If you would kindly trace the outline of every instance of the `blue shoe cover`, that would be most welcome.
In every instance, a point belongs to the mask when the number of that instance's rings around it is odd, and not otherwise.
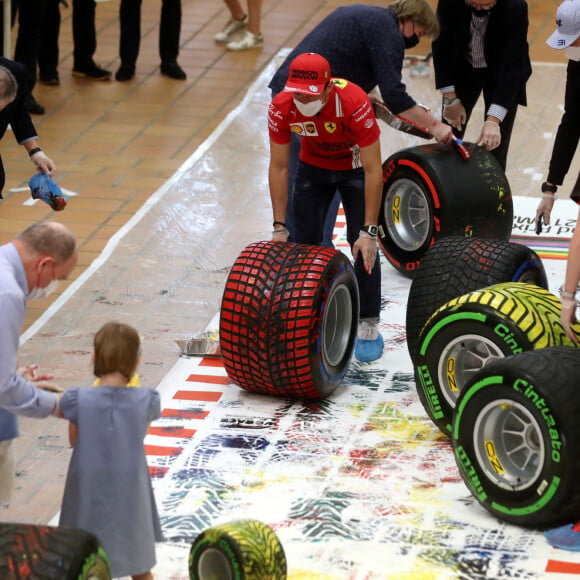
[[[53,181],[51,177],[43,173],[36,173],[28,182],[31,189],[32,198],[36,199],[40,199],[49,205],[54,211],[61,211],[65,208],[69,198],[65,196],[59,186]]]
[[[384,340],[380,333],[379,333],[377,338],[373,340],[366,340],[357,338],[355,348],[355,357],[362,362],[370,362],[378,359],[382,356],[384,345]]]
[[[569,524],[546,531],[544,535],[550,545],[560,549],[571,551],[580,551],[580,527],[576,526],[573,524]]]

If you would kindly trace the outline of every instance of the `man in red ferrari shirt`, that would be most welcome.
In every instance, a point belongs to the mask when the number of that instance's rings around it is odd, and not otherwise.
[[[381,274],[377,248],[377,227],[382,191],[382,168],[379,137],[380,132],[369,97],[360,87],[343,79],[332,78],[329,62],[319,54],[305,53],[296,57],[289,66],[289,76],[284,89],[274,97],[269,106],[268,119],[270,144],[269,186],[273,209],[274,224],[273,241],[287,241],[288,231],[284,222],[288,200],[288,170],[291,134],[296,133],[301,136],[300,160],[294,184],[293,209],[295,220],[295,242],[318,245],[322,239],[323,225],[328,208],[336,191],[340,194],[347,222],[347,238],[352,250],[360,295],[360,319],[355,354],[358,359],[366,362],[378,359],[382,354],[384,342],[376,327],[380,316],[380,300]]]

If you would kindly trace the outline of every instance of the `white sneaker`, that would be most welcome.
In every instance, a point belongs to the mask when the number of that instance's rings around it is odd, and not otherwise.
[[[227,43],[226,46],[227,50],[234,51],[240,51],[254,48],[258,48],[263,46],[263,38],[262,34],[255,35],[249,31],[247,29],[244,34],[240,40]]]
[[[219,44],[227,44],[231,36],[235,33],[242,30],[247,26],[248,20],[248,15],[244,15],[244,17],[240,20],[232,18],[228,21],[221,32],[217,33],[214,37],[214,41]]]

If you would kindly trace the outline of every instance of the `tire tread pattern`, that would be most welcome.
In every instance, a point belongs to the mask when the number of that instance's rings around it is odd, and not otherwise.
[[[91,578],[99,580],[111,580],[107,557],[96,536],[83,530],[68,528],[61,528],[23,524],[0,524],[0,579],[9,580],[82,580],[87,569],[87,563],[91,564]],[[94,576],[97,569],[101,572],[99,576]]]
[[[414,360],[419,335],[428,318],[441,306],[450,300],[461,295],[502,282],[516,282],[525,269],[528,276],[532,278],[535,285],[548,289],[546,273],[540,257],[528,247],[520,244],[498,240],[450,236],[440,240],[425,253],[413,278],[408,298],[406,317],[406,336],[410,356]]]

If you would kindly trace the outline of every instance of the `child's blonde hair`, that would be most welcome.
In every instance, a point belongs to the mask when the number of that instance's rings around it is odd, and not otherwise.
[[[95,335],[93,343],[94,347],[94,376],[99,377],[116,372],[120,373],[129,381],[135,372],[139,361],[140,351],[140,340],[138,332],[129,325],[117,322],[108,322],[102,326]]]

